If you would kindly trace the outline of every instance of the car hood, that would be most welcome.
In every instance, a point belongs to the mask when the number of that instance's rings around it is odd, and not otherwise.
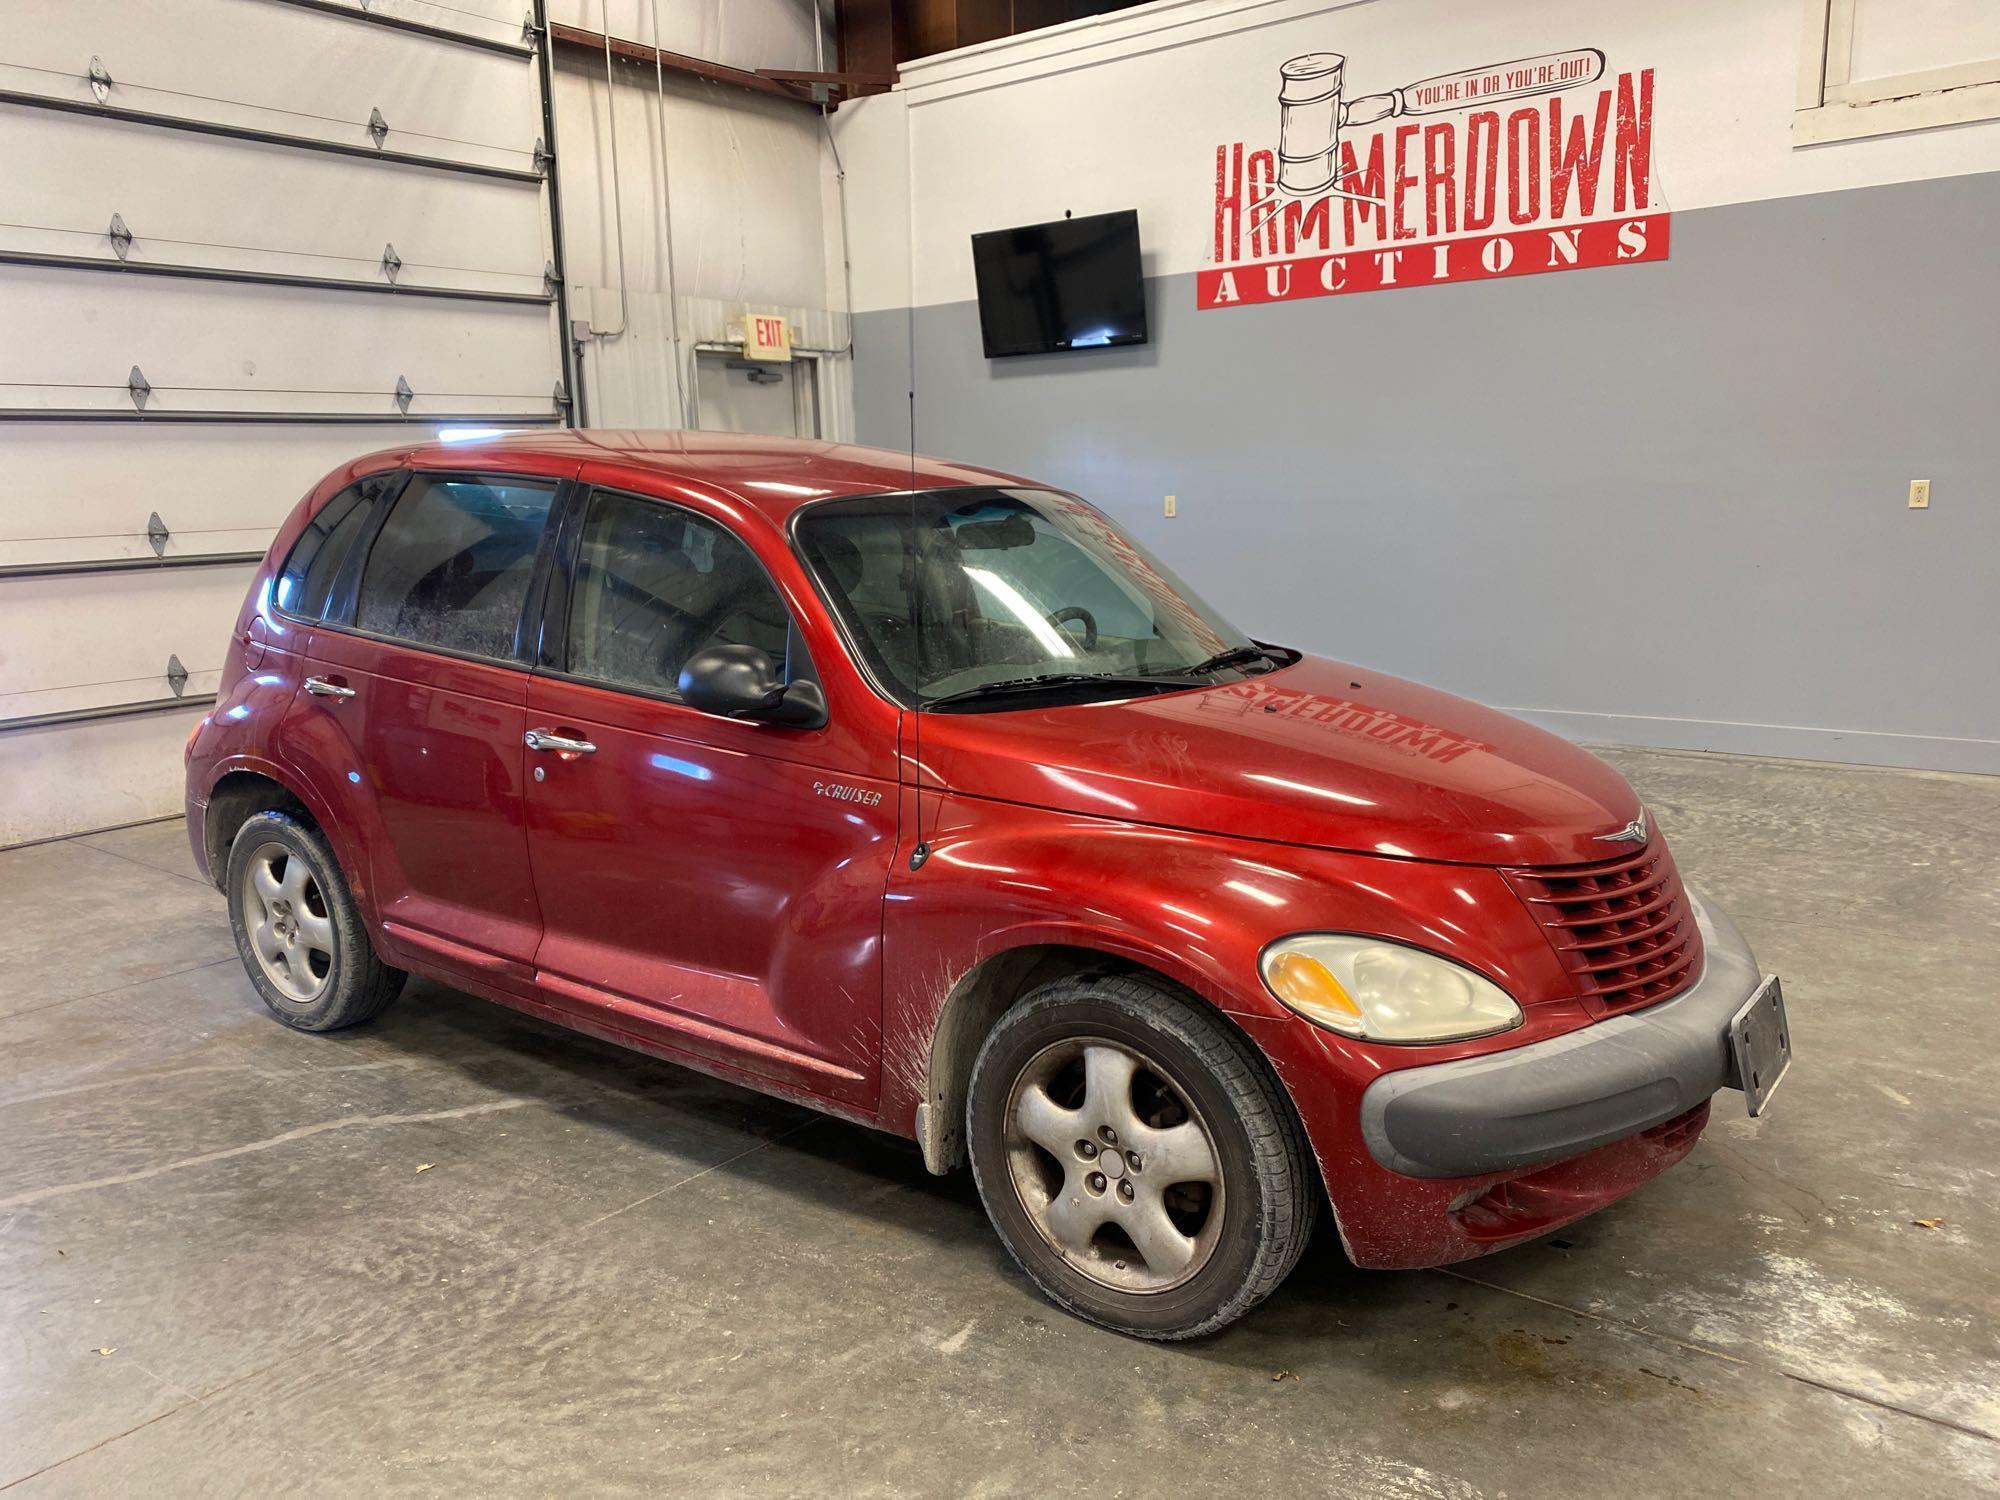
[[[960,793],[1079,814],[1358,852],[1488,865],[1566,864],[1614,857],[1625,845],[1601,841],[1636,818],[1641,803],[1617,771],[1567,741],[1467,700],[1362,668],[1309,656],[1288,667],[1225,685],[1111,702],[969,714],[923,714],[921,756],[927,781]]]

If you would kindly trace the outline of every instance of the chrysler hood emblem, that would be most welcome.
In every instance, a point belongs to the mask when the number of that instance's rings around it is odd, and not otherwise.
[[[1646,810],[1642,809],[1638,816],[1618,831],[1603,835],[1595,836],[1595,841],[1603,842],[1641,844],[1646,842],[1648,835],[1648,822]]]

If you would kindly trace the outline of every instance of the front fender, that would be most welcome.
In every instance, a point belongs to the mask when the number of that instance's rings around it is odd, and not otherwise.
[[[1569,996],[1569,983],[1542,933],[1499,875],[1490,869],[1368,856],[1102,819],[948,795],[936,809],[926,861],[915,871],[900,859],[891,870],[885,919],[882,1126],[915,1135],[917,1106],[954,1110],[961,1100],[950,1079],[940,1080],[933,1041],[947,1008],[966,1002],[967,978],[1002,954],[1051,946],[1092,951],[1150,969],[1235,1017],[1254,1040],[1275,1024],[1302,1025],[1269,994],[1258,976],[1258,954],[1279,935],[1305,930],[1362,931],[1441,952],[1486,974],[1524,1003],[1525,1024],[1502,1037],[1434,1046],[1384,1047],[1323,1034],[1330,1064],[1365,1080],[1391,1068],[1440,1061],[1565,1031],[1584,1019]]]

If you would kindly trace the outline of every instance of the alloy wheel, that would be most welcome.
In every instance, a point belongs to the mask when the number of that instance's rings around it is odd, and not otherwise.
[[[242,908],[251,947],[265,976],[285,1000],[301,1006],[313,1004],[327,988],[334,960],[334,930],[325,896],[305,859],[284,844],[268,841],[253,852],[243,869]]]
[[[1073,1268],[1109,1289],[1130,1293],[1161,1293],[1188,1282],[1208,1262],[1220,1237],[1225,1184],[1215,1140],[1183,1089],[1159,1063],[1121,1041],[1083,1036],[1055,1043],[1032,1058],[1015,1082],[1006,1108],[1005,1145],[1012,1186],[1035,1229]]]

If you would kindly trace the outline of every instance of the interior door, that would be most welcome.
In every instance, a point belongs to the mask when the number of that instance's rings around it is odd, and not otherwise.
[[[686,657],[714,643],[751,644],[788,663],[794,676],[812,672],[783,602],[756,556],[720,521],[658,500],[598,490],[582,510],[551,590],[547,635],[556,654],[528,684],[528,730],[547,747],[529,751],[528,839],[544,926],[536,977],[545,992],[603,1024],[704,1061],[866,1108],[875,1098],[880,1022],[880,946],[883,891],[895,836],[896,801],[891,757],[875,762],[831,729],[789,728],[710,716],[679,701],[673,684]]]
[[[707,350],[697,351],[697,423],[703,430],[757,433],[781,436],[815,437],[819,435],[814,369],[811,360],[778,361],[750,361],[738,356]]]
[[[542,925],[528,862],[523,794],[526,669],[519,635],[557,485],[553,481],[417,474],[398,497],[346,583],[353,596],[329,608],[329,623],[314,629],[307,653],[307,679],[294,716],[305,719],[299,738],[322,783],[330,783],[362,830],[375,908],[393,941],[415,947],[447,967],[527,981]]]

